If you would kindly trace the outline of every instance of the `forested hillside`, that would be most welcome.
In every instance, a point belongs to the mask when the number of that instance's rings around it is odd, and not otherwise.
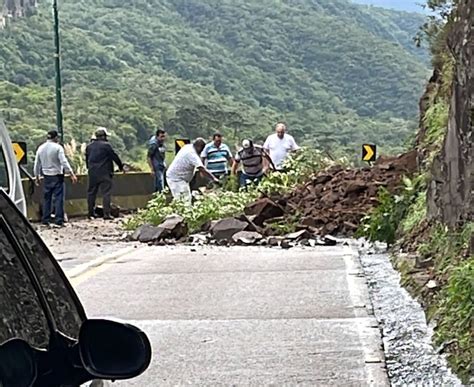
[[[173,135],[207,135],[219,128],[234,140],[248,135],[261,140],[276,120],[286,120],[299,141],[334,149],[359,149],[360,142],[376,142],[385,149],[399,149],[416,128],[417,102],[427,75],[426,53],[413,47],[412,39],[424,19],[417,15],[355,5],[346,0],[320,1],[296,0],[111,0],[78,1],[63,0],[60,5],[64,93],[64,113],[67,138],[73,137],[80,142],[87,141],[95,125],[105,125],[113,131],[115,144],[134,158],[134,150],[140,150],[154,127],[164,127]],[[17,138],[27,139],[32,146],[43,138],[44,131],[54,125],[54,71],[50,3],[44,2],[33,16],[12,21],[0,34],[0,112]]]

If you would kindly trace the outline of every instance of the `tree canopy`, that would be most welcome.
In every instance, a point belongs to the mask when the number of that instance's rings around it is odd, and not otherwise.
[[[427,76],[427,51],[414,46],[412,40],[424,20],[420,15],[355,5],[346,0],[317,1],[310,0],[61,0],[60,5],[65,131],[66,139],[87,142],[96,125],[106,126],[114,133],[113,144],[134,159],[155,127],[163,127],[173,136],[207,136],[219,129],[233,142],[247,136],[261,141],[277,120],[284,120],[300,142],[329,149],[358,150],[362,142],[373,142],[388,150],[399,150],[415,130],[418,99]],[[31,148],[43,139],[45,131],[55,125],[54,94],[53,29],[49,2],[41,3],[34,16],[12,20],[0,34],[0,112],[17,139],[27,139]]]

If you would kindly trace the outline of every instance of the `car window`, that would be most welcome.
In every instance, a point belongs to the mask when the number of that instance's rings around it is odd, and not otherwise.
[[[9,181],[7,165],[4,152],[3,151],[2,145],[0,145],[0,188],[2,188],[7,192],[9,192]]]
[[[37,295],[24,267],[8,239],[4,229],[0,226],[0,339],[0,343],[12,338],[20,338],[25,340],[31,345],[41,348],[46,348],[49,342],[50,333],[46,316],[42,308]]]
[[[38,235],[27,221],[9,199],[5,193],[0,191],[0,212],[6,219],[13,230],[34,269],[43,289],[55,319],[56,325],[61,332],[73,338],[78,338],[79,329],[86,317],[83,309],[76,295],[59,266]]]

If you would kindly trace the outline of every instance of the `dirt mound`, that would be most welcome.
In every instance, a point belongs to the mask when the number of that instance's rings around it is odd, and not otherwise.
[[[306,228],[313,229],[321,234],[338,234],[351,235],[356,231],[360,224],[361,219],[371,211],[378,203],[378,191],[382,186],[393,192],[398,187],[402,176],[412,174],[417,171],[417,154],[415,150],[397,157],[384,157],[379,159],[374,166],[360,169],[348,169],[338,166],[331,167],[315,176],[312,181],[299,188],[285,198],[287,213],[301,213],[298,229]]]

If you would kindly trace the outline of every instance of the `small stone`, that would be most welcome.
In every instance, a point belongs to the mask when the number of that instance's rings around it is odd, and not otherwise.
[[[287,240],[283,240],[280,245],[282,249],[289,249],[293,247],[289,241]]]
[[[303,239],[307,239],[311,237],[311,234],[305,229],[303,230],[292,233],[289,234],[285,236],[285,239],[296,241]]]
[[[259,241],[263,238],[262,235],[256,232],[248,231],[242,231],[237,233],[232,236],[232,240],[236,243],[241,243],[246,245],[250,245],[254,244]]]
[[[428,281],[426,285],[425,285],[428,289],[433,290],[438,288],[439,287],[436,281],[432,280]]]

